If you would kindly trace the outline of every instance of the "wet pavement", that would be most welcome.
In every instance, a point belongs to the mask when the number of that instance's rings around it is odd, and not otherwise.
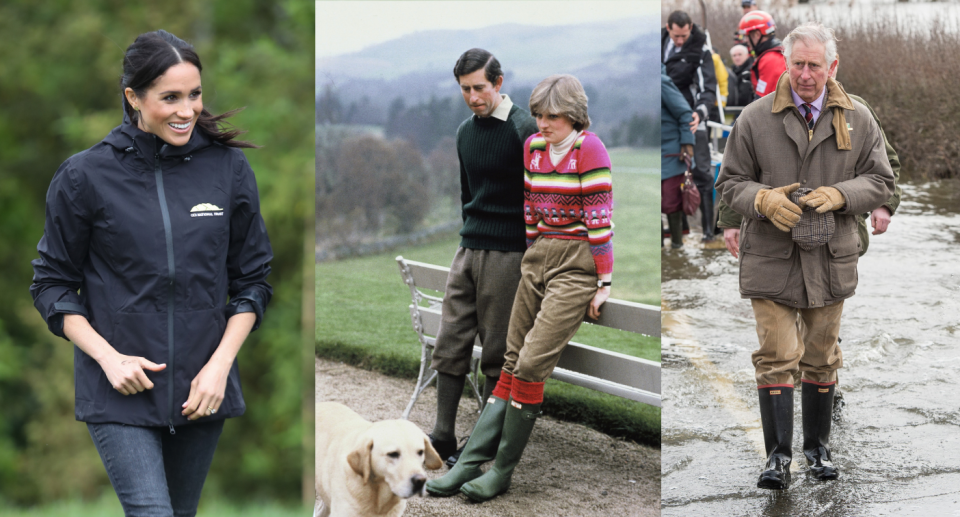
[[[788,490],[772,491],[755,488],[765,456],[751,354],[758,346],[750,302],[739,298],[737,263],[719,241],[702,246],[692,233],[683,249],[664,251],[662,258],[663,336],[662,515],[866,516],[897,515],[933,515],[960,516],[960,244],[960,180],[904,186],[903,202],[885,235],[871,236],[869,251],[859,262],[859,284],[855,295],[845,302],[840,334],[844,366],[838,373],[846,404],[832,429],[831,448],[842,477],[834,482],[818,482],[808,477],[800,446],[802,442],[799,390],[795,394],[793,481]]]

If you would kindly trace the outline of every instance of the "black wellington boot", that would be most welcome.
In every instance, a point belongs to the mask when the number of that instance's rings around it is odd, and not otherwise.
[[[767,456],[767,461],[763,471],[758,480],[757,487],[769,489],[786,489],[790,482],[790,467],[792,459],[793,411],[793,387],[771,387],[758,389],[760,405],[761,419]]]
[[[667,217],[671,242],[671,248],[676,249],[681,248],[683,245],[682,229],[683,223],[683,211],[677,211],[666,215]]]
[[[713,240],[715,224],[714,219],[714,203],[712,197],[713,193],[712,189],[705,189],[705,191],[701,191],[701,205],[700,203],[702,231],[703,233],[702,240],[706,242]]]
[[[803,449],[806,460],[812,474],[819,480],[833,480],[839,478],[839,472],[832,462],[829,447],[829,439],[833,409],[835,388],[835,384],[825,385],[803,381],[802,386],[801,402],[802,410],[803,432]]]

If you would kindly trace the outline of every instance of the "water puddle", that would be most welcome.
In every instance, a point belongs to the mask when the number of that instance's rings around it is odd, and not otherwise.
[[[846,404],[840,421],[834,423],[831,441],[835,462],[842,472],[839,481],[824,483],[808,478],[803,460],[799,392],[796,397],[793,479],[790,489],[780,492],[756,489],[756,480],[763,462],[763,446],[751,353],[758,347],[750,301],[739,297],[737,260],[715,243],[665,251],[662,256],[663,341],[662,515],[960,515],[960,288],[960,181],[946,181],[904,186],[903,202],[886,235],[872,236],[868,254],[860,259],[857,294],[845,302],[841,331],[844,366],[838,373]]]

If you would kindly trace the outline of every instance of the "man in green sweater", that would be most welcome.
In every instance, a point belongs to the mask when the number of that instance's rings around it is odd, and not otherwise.
[[[430,436],[433,445],[442,458],[449,458],[457,449],[455,430],[456,414],[468,371],[475,337],[479,335],[483,350],[479,367],[485,378],[483,400],[487,400],[496,384],[503,366],[507,331],[513,302],[520,278],[520,264],[526,247],[523,208],[524,169],[523,154],[526,139],[538,131],[534,119],[500,92],[503,82],[503,74],[498,60],[486,50],[475,48],[461,54],[453,70],[465,102],[474,114],[458,127],[456,142],[460,166],[463,227],[460,232],[462,239],[453,260],[447,282],[442,309],[442,319],[431,366],[437,372],[438,408],[436,424]]]

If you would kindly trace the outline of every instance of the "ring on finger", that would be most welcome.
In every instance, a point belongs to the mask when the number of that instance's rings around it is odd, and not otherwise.
[[[217,411],[217,409],[213,407],[209,406],[207,407],[208,411],[211,415],[216,413]]]

